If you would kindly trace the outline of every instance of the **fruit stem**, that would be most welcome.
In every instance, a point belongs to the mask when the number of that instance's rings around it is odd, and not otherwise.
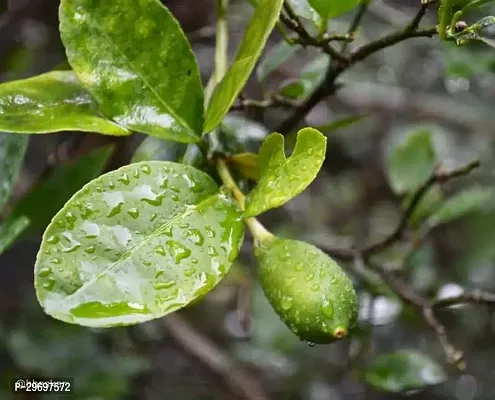
[[[218,158],[217,163],[217,170],[222,181],[225,187],[232,192],[234,198],[238,203],[240,208],[244,211],[246,198],[245,196],[237,185],[230,172],[224,160]],[[275,236],[270,232],[255,218],[251,217],[244,220],[255,239],[261,242],[272,240]]]

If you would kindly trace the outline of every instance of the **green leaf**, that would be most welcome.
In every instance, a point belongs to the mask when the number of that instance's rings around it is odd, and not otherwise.
[[[404,142],[399,145],[395,148],[388,161],[388,170],[389,182],[393,190],[397,193],[404,193],[416,189],[428,179],[434,171],[436,160],[432,141],[431,132],[426,130],[418,130],[410,133]]]
[[[261,243],[257,242],[255,254],[259,262],[259,274],[260,282],[264,292],[275,311],[291,330],[302,339],[314,343],[329,343],[347,336],[356,323],[357,317],[357,302],[356,293],[349,278],[338,264],[319,249],[307,243],[299,241],[276,238]]]
[[[113,151],[113,146],[107,146],[93,151],[67,164],[59,165],[47,179],[43,181],[30,193],[22,199],[12,213],[12,217],[27,216],[31,222],[31,228],[38,230],[44,230],[50,222],[54,215],[58,212],[74,193],[83,187],[89,181],[100,175]]]
[[[257,76],[259,81],[264,81],[271,73],[275,71],[283,64],[291,58],[296,53],[299,48],[297,46],[289,44],[283,40],[276,45],[270,49],[270,50],[261,62],[257,68]]]
[[[303,18],[310,20],[319,27],[322,22],[321,18],[317,11],[309,4],[308,0],[289,0],[290,5],[292,6],[297,15]]]
[[[456,40],[458,44],[462,44],[470,40],[478,40],[483,42],[495,48],[495,16],[489,16],[482,19],[469,27],[465,30],[455,36]]]
[[[217,86],[214,91],[206,113],[206,120],[204,128],[204,132],[210,132],[218,126],[223,118],[228,112],[249,78],[262,52],[268,38],[275,25],[278,20],[283,2],[283,0],[260,0],[257,5],[255,11],[237,51],[235,59],[233,63],[222,80]]]
[[[439,186],[435,185],[428,190],[423,197],[419,204],[415,207],[414,211],[410,217],[409,220],[410,225],[414,227],[418,227],[424,220],[437,210],[442,203],[443,199],[443,194]],[[403,205],[403,209],[407,209],[409,206],[413,197],[413,192],[404,199]]]
[[[440,384],[446,381],[447,375],[443,367],[427,356],[423,354],[413,351],[402,350],[394,353],[384,354],[377,357],[369,368],[366,374],[366,381],[377,389],[390,392],[402,392],[421,389],[431,386]]]
[[[243,176],[255,181],[258,181],[260,177],[259,162],[257,154],[249,153],[241,153],[232,156],[227,159],[227,163],[240,172]]]
[[[318,126],[317,129],[327,134],[332,133],[340,129],[345,128],[352,125],[362,121],[370,115],[363,114],[363,115],[348,116],[336,119],[328,123]]]
[[[428,224],[431,226],[435,226],[452,221],[475,212],[484,210],[495,197],[495,191],[493,188],[479,187],[472,187],[474,188],[467,189],[446,200],[440,207],[428,220]]]
[[[23,162],[28,143],[28,138],[29,137],[4,133],[0,133],[0,211],[9,199]]]
[[[315,9],[322,18],[325,21],[329,19],[340,15],[344,13],[349,11],[354,8],[359,4],[360,0],[308,0],[310,5]]]
[[[70,64],[80,79],[98,103],[103,114],[120,124],[136,131],[180,142],[198,142],[202,133],[203,117],[203,92],[198,67],[192,50],[179,24],[169,11],[156,0],[120,0],[104,1],[82,0],[62,0],[60,10],[60,31]]]
[[[168,162],[152,161],[129,165],[101,176],[76,193],[55,217],[45,232],[35,267],[35,283],[38,299],[47,314],[66,322],[97,327],[135,324],[163,316],[181,308],[210,291],[224,276],[238,253],[243,240],[244,228],[242,213],[233,199],[221,192],[212,178],[193,167]]]
[[[74,73],[70,71],[54,71],[27,79],[9,82],[0,85],[0,130],[17,133],[40,134],[69,130],[76,131],[95,132],[117,136],[128,135],[132,133],[123,127],[100,116],[95,103],[79,81]]]
[[[330,63],[328,56],[324,55],[316,58],[302,70],[300,76],[296,79],[288,80],[282,83],[280,93],[284,96],[293,99],[303,99],[310,95],[323,81],[324,79]]]
[[[7,250],[26,229],[29,225],[30,222],[28,218],[24,217],[20,217],[15,219],[11,219],[3,225],[0,224],[0,255]]]
[[[284,138],[281,134],[275,133],[269,135],[261,147],[259,154],[260,178],[259,183],[246,199],[246,216],[253,217],[273,208],[279,207],[299,194],[314,180],[322,165],[325,158],[327,138],[317,130],[310,128],[305,128],[298,132],[296,144],[292,155],[287,159],[284,150]]]

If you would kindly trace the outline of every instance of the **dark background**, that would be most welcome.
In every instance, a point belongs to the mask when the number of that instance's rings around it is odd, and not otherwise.
[[[246,252],[223,283],[201,303],[171,317],[130,328],[101,330],[65,325],[44,315],[35,299],[32,278],[34,262],[40,239],[39,233],[31,232],[0,258],[0,399],[10,399],[9,379],[13,376],[36,377],[74,377],[77,399],[236,399],[242,391],[247,398],[270,399],[338,400],[363,399],[394,399],[403,397],[376,392],[364,383],[363,373],[376,354],[389,350],[418,348],[444,364],[444,356],[436,338],[419,317],[397,301],[382,296],[374,300],[373,317],[369,322],[369,295],[361,291],[361,330],[353,337],[333,345],[311,348],[294,337],[277,318],[252,278],[256,267],[245,245]],[[314,109],[307,119],[307,125],[319,125],[341,116],[367,114],[366,121],[338,131],[329,138],[329,150],[324,169],[311,188],[281,210],[271,212],[263,221],[278,234],[332,243],[378,238],[392,231],[400,215],[400,203],[388,186],[384,168],[387,151],[401,135],[418,125],[427,124],[433,129],[436,149],[445,165],[458,165],[478,157],[484,162],[481,171],[446,186],[447,194],[478,181],[485,185],[494,185],[495,85],[495,50],[482,44],[461,48],[432,39],[415,39],[380,52],[342,76],[343,90]],[[456,295],[457,285],[495,290],[495,212],[470,216],[435,230],[418,252],[408,272],[411,285],[429,295],[442,291]],[[67,66],[58,34],[57,0],[15,0],[0,2],[0,79],[4,82]],[[446,384],[407,396],[411,398],[485,400],[495,399],[495,314],[484,306],[456,308],[440,314],[456,345],[465,351],[468,368],[462,373],[447,365],[451,377]],[[14,196],[13,204],[53,172],[53,153],[60,150],[67,161],[80,155],[72,152],[71,143],[78,143],[78,153],[113,139],[67,133],[32,137],[27,156]],[[214,2],[205,0],[163,1],[177,16],[192,42],[206,83],[212,70],[214,35]],[[372,39],[407,21],[419,1],[376,1],[364,21],[361,41]],[[233,52],[251,12],[247,1],[232,1],[229,16]],[[235,315],[240,290],[244,294],[247,280],[251,280],[251,333],[245,334]],[[298,70],[316,55],[314,51],[300,51],[296,59],[283,66],[268,82],[271,87],[297,74]],[[118,150],[107,169],[127,163],[140,138],[115,139]],[[249,112],[246,117],[259,120],[269,132],[288,112],[279,110],[266,113]],[[245,91],[249,97],[261,98],[260,86],[253,80]],[[344,30],[347,25],[346,18],[335,22],[335,31]],[[274,33],[269,46],[281,39]],[[435,22],[432,12],[425,21]]]

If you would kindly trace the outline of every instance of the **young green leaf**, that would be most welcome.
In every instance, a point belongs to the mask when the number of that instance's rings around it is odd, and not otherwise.
[[[213,94],[206,113],[206,119],[204,127],[204,132],[210,132],[216,128],[229,110],[248,80],[262,52],[266,42],[278,19],[283,2],[283,0],[259,0],[252,18],[237,51],[235,59],[224,77],[214,90]]]
[[[298,132],[296,145],[291,156],[287,159],[284,150],[284,137],[278,133],[274,133],[268,136],[261,147],[259,154],[260,179],[258,184],[246,199],[246,215],[252,217],[260,214],[270,209],[281,206],[299,194],[314,180],[320,169],[325,158],[327,138],[317,130],[310,128],[305,128]]]
[[[392,188],[396,193],[404,193],[416,189],[428,179],[433,172],[435,167],[435,153],[432,141],[431,132],[424,130],[419,130],[409,134],[406,140],[395,148],[388,162],[388,169],[389,181]]]
[[[324,21],[342,14],[349,11],[354,8],[359,4],[360,0],[337,0],[339,1],[331,0],[308,0],[310,5],[315,9]]]
[[[495,16],[488,16],[483,18],[479,21],[473,24],[466,29],[455,36],[456,40],[458,44],[462,44],[467,41],[472,40],[478,40],[483,42],[495,48]]]
[[[298,46],[292,45],[287,43],[286,41],[282,40],[269,51],[261,62],[257,68],[257,74],[258,80],[262,82],[273,72],[277,70],[280,66],[291,58],[298,50]]]
[[[322,22],[321,18],[317,11],[310,5],[308,0],[289,0],[289,3],[293,8],[295,12],[298,16],[312,21],[315,25],[320,26]]]
[[[171,13],[156,0],[121,0],[103,1],[83,0],[62,0],[60,10],[60,31],[70,64],[80,79],[98,103],[103,114],[120,124],[136,131],[180,142],[197,142],[202,134],[203,116],[203,92],[196,60],[188,42],[178,23]]]
[[[100,175],[113,151],[114,146],[106,146],[88,153],[82,156],[78,159],[67,164],[58,166],[48,178],[40,183],[35,189],[21,200],[13,211],[11,217],[16,218],[23,216],[27,216],[30,221],[30,228],[40,231],[44,230],[50,222],[53,217],[63,206],[75,192],[79,190],[88,182]],[[44,207],[39,207],[41,203]]]
[[[302,339],[314,343],[329,343],[346,336],[356,323],[357,319],[357,298],[352,283],[339,265],[319,249],[307,243],[293,240],[275,238],[258,244],[255,253],[260,265],[259,272],[260,282],[264,292],[275,311],[291,330]]]
[[[430,226],[435,226],[452,221],[475,212],[484,210],[489,203],[495,199],[495,192],[493,188],[479,187],[472,187],[474,188],[467,189],[457,194],[445,201],[427,221]]]
[[[427,387],[440,384],[446,381],[447,375],[443,367],[424,354],[413,351],[402,350],[394,353],[385,354],[378,356],[370,366],[366,374],[366,381],[379,390],[391,392],[404,392],[414,390],[423,389]]]
[[[23,162],[28,143],[28,136],[15,135],[6,133],[0,133],[0,211],[9,199],[20,169]]]
[[[73,197],[55,217],[45,232],[35,267],[35,285],[38,298],[46,313],[65,322],[98,327],[133,324],[157,318],[182,308],[211,290],[224,276],[238,253],[243,240],[244,228],[242,213],[233,199],[221,192],[212,178],[193,167],[168,162],[152,161],[129,165],[104,175],[88,184]]]
[[[2,225],[0,222],[0,255],[7,250],[26,229],[29,225],[30,222],[28,218],[24,217],[21,217],[13,219],[12,218]]]
[[[74,73],[70,71],[55,71],[22,80],[8,82],[0,85],[0,130],[16,133],[41,134],[68,130],[92,132],[119,136],[131,134],[127,129],[101,117],[98,113],[96,105],[87,92],[81,85]]]

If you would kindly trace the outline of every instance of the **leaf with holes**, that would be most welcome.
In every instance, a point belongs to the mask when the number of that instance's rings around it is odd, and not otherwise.
[[[284,137],[276,132],[268,136],[261,147],[258,160],[260,171],[260,179],[258,184],[248,196],[246,200],[246,214],[250,217],[258,215],[270,209],[281,206],[299,194],[314,180],[320,169],[325,158],[327,138],[316,129],[306,128],[298,132],[296,144],[292,155],[287,159],[284,150]]]
[[[275,25],[278,20],[283,2],[283,0],[259,0],[253,15],[240,44],[234,61],[223,78],[217,86],[214,91],[206,113],[206,119],[204,129],[205,132],[210,132],[218,126],[231,107],[248,80],[262,52],[268,38]]]
[[[201,138],[203,119],[203,92],[196,60],[189,44],[176,19],[158,0],[120,0],[104,1],[82,0],[62,0],[60,10],[60,32],[71,66],[98,103],[103,114],[120,124],[136,131],[181,142],[197,142]]]
[[[28,143],[28,136],[15,135],[6,133],[0,133],[0,212],[8,200],[11,194],[19,173],[19,171],[23,162]]]
[[[81,84],[75,74],[70,71],[54,71],[31,78],[0,84],[0,130],[16,133],[41,134],[69,130],[76,131],[95,132],[108,135],[121,136],[128,135],[132,132],[119,125],[102,117],[98,112],[96,104]]]
[[[76,194],[55,217],[45,232],[35,267],[35,285],[38,298],[46,313],[65,322],[98,327],[135,324],[163,316],[181,308],[207,293],[224,277],[238,253],[243,240],[244,228],[242,213],[233,199],[222,192],[211,177],[193,167],[169,162],[152,161],[128,165],[120,169],[106,174],[91,182]]]

